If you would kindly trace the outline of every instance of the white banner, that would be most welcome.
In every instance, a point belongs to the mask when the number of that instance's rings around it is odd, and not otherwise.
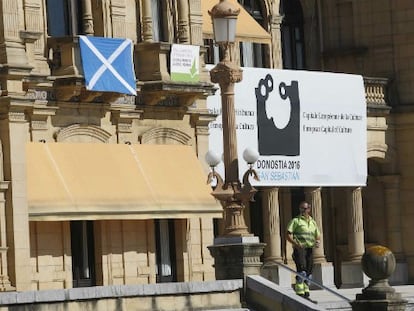
[[[362,77],[357,75],[320,72],[248,68],[243,68],[243,80],[235,86],[235,102],[240,176],[248,169],[242,155],[243,151],[249,147],[257,150],[261,156],[254,166],[261,180],[252,184],[263,186],[358,186],[365,185],[367,173],[366,106],[364,86]],[[209,111],[219,115],[216,120],[210,124],[209,133],[210,150],[222,155],[221,95],[219,89],[214,96],[208,97],[207,103]],[[216,170],[224,177],[224,170],[222,162]]]

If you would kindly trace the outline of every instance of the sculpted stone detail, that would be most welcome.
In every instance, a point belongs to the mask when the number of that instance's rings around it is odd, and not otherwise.
[[[48,129],[47,122],[46,120],[32,120],[31,123],[31,129],[34,130],[46,130]]]
[[[26,122],[26,116],[24,112],[15,112],[11,111],[8,113],[8,117],[10,121],[15,122]]]
[[[191,140],[191,136],[181,131],[171,128],[154,128],[144,133],[140,138],[140,142],[143,144],[175,144],[190,145]]]
[[[111,134],[97,126],[89,125],[74,124],[69,126],[62,129],[55,133],[55,138],[56,142],[72,141],[73,142],[84,142],[86,139],[88,142],[93,141],[107,143],[111,135]]]

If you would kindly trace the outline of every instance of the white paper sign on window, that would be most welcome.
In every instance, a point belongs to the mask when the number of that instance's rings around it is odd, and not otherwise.
[[[199,82],[199,55],[200,47],[198,46],[189,45],[173,44],[171,49],[170,62],[170,73],[172,81],[187,82]]]

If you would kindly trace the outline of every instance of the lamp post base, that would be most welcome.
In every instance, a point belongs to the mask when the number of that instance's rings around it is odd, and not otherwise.
[[[263,253],[265,243],[260,243],[258,237],[254,236],[247,237],[222,237],[216,238],[213,245],[208,247],[211,254],[214,258],[215,275],[217,280],[242,279],[244,280],[247,275],[260,275],[262,264],[260,257]]]

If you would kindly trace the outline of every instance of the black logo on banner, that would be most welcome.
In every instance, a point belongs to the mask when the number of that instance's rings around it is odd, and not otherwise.
[[[259,81],[258,86],[255,90],[257,102],[258,143],[259,155],[275,155],[296,156],[300,154],[300,106],[298,85],[298,81],[291,81],[291,85],[287,85],[283,82],[280,83],[278,90],[280,99],[274,96],[272,100],[269,100],[269,94],[274,90],[273,77],[269,74],[264,78]],[[285,122],[280,122],[283,124],[276,127],[275,119],[281,116],[285,118]],[[276,99],[280,100],[285,109],[278,111]],[[289,100],[289,102],[284,101]]]

